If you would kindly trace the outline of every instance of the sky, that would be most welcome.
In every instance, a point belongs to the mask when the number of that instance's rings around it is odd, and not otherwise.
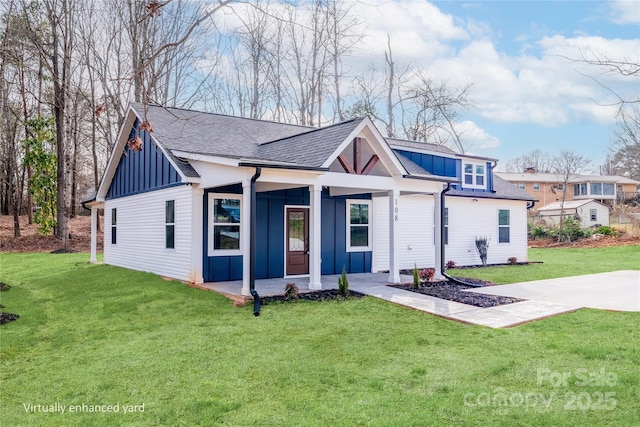
[[[384,58],[388,33],[395,58],[398,62],[410,62],[427,69],[432,77],[446,81],[453,87],[472,83],[471,98],[474,108],[466,113],[460,124],[468,153],[500,159],[502,163],[538,148],[553,157],[562,150],[571,150],[592,159],[591,170],[596,171],[605,160],[616,126],[617,107],[614,92],[626,99],[638,98],[640,91],[640,77],[622,77],[617,73],[606,73],[602,68],[570,60],[598,56],[640,64],[640,1],[383,1],[351,0],[366,26],[365,35],[359,50],[347,59],[353,73],[370,64],[373,58]]]

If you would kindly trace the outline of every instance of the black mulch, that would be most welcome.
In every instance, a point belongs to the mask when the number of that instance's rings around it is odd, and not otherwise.
[[[0,325],[13,321],[19,318],[19,315],[10,313],[0,312]],[[8,285],[2,282],[0,282],[0,291],[7,291],[11,289],[12,288]],[[0,308],[4,308],[4,306],[0,304]]]
[[[413,287],[413,284],[407,284],[389,285],[397,288],[427,295],[447,300],[484,308],[493,307],[523,301],[523,299],[493,295],[487,295],[468,292],[464,292],[465,289],[474,289],[474,288],[494,285],[494,283],[475,279],[468,279],[466,278],[462,279],[470,285],[465,285],[449,281],[432,282],[426,283],[417,289]]]
[[[13,321],[19,318],[19,315],[10,313],[0,312],[0,325]]]
[[[337,289],[331,289],[329,290],[324,290],[305,292],[299,293],[297,298],[288,298],[282,295],[260,297],[261,305],[269,305],[267,304],[286,302],[300,300],[322,301],[333,300],[340,300],[365,297],[365,295],[355,291],[349,291],[347,296],[341,295]]]

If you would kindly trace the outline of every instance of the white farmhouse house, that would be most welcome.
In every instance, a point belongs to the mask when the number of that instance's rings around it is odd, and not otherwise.
[[[385,138],[368,117],[356,119],[321,128],[314,128],[186,110],[160,107],[131,104],[95,200],[91,202],[95,237],[97,209],[105,209],[104,263],[153,273],[195,283],[243,279],[243,293],[248,295],[255,285],[255,279],[307,276],[310,289],[322,289],[322,275],[338,274],[345,268],[348,273],[389,271],[389,282],[399,282],[399,270],[414,267],[434,267],[440,276],[445,261],[452,260],[458,265],[480,264],[474,246],[475,236],[490,237],[489,263],[505,263],[509,257],[527,260],[527,210],[535,199],[492,173],[497,160],[458,154],[442,146]],[[153,127],[152,134],[139,126],[146,119]],[[92,262],[96,260],[95,238],[92,245]]]

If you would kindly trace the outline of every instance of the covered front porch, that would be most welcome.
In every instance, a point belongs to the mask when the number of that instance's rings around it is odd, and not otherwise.
[[[298,277],[261,279],[255,280],[255,289],[261,297],[266,296],[283,295],[286,284],[291,283],[295,283],[301,292],[309,292],[314,290],[309,288],[309,278],[305,276]],[[349,274],[348,277],[350,287],[358,287],[376,285],[385,285],[390,284],[389,275],[386,271],[385,273],[365,273]],[[206,289],[233,297],[241,297],[245,295],[242,291],[243,283],[242,279],[237,281],[213,282],[206,282],[201,284],[195,285],[199,288]],[[322,289],[338,289],[338,279],[340,275],[321,275]],[[409,275],[400,275],[400,282],[411,282],[413,277]]]

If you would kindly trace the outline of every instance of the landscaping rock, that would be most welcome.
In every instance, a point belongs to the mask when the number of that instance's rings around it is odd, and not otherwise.
[[[430,282],[422,285],[418,288],[414,288],[412,284],[407,284],[389,285],[397,288],[427,295],[447,300],[461,303],[483,308],[493,307],[523,301],[523,299],[509,297],[479,294],[463,291],[466,289],[471,289],[479,287],[495,285],[493,283],[475,279],[469,279],[465,278],[460,280],[468,281],[473,283],[473,285],[465,285],[449,281]]]

